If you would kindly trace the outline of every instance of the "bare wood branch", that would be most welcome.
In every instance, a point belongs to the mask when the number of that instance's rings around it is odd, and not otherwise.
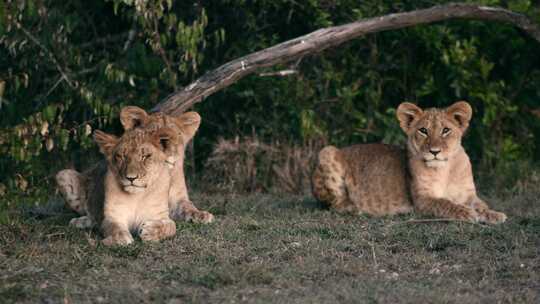
[[[266,72],[260,73],[257,75],[261,77],[278,76],[287,76],[295,74],[299,73],[297,72],[299,71],[292,69],[288,69],[286,70],[282,70],[274,72]]]
[[[308,34],[234,60],[208,72],[191,84],[171,94],[151,110],[172,114],[183,112],[212,94],[232,84],[259,69],[294,60],[309,54],[313,54],[353,39],[367,34],[425,24],[452,19],[472,19],[505,22],[513,24],[540,43],[540,27],[525,16],[505,9],[492,7],[467,4],[447,4],[430,8],[366,19],[343,25],[321,29]]]
[[[39,39],[19,24],[18,23],[19,28],[29,39],[46,53],[49,57],[51,61],[56,67],[58,71],[61,75],[61,80],[65,80],[68,84],[69,86],[74,87],[75,87],[75,85],[70,79],[67,75],[67,73],[62,66],[61,66],[56,58],[53,53],[40,42]]]

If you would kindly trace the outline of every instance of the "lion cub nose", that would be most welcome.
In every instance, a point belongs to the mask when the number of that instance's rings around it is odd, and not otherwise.
[[[126,179],[130,181],[131,182],[132,182],[138,178],[138,177],[137,175],[133,176],[135,175],[126,175]]]
[[[441,150],[440,148],[430,148],[429,152],[430,150],[430,154],[431,153],[435,156],[442,151]]]

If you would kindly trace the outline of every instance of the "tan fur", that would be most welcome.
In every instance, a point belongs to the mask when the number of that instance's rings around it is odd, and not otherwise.
[[[103,165],[99,164],[85,173],[80,174],[73,170],[62,170],[57,175],[57,182],[69,206],[76,205],[81,202],[85,210],[78,212],[84,216],[72,220],[70,224],[80,228],[87,228],[95,225],[100,228],[104,236],[103,243],[107,245],[126,245],[133,242],[132,233],[138,234],[143,240],[158,240],[175,235],[176,229],[175,223],[169,218],[168,195],[169,197],[170,172],[166,162],[167,156],[165,152],[172,146],[178,145],[178,137],[175,132],[169,129],[164,128],[149,132],[138,130],[127,131],[120,139],[99,131],[95,132],[94,137],[107,161],[107,165],[105,171]],[[73,196],[78,191],[80,196],[74,200],[67,193]]]
[[[392,146],[380,144],[357,145],[342,149],[327,147],[320,152],[317,166],[312,178],[314,196],[339,211],[377,215],[397,214],[411,211],[413,206],[415,210],[421,213],[440,217],[495,224],[504,222],[507,215],[489,209],[488,205],[477,196],[470,161],[461,144],[461,139],[467,128],[472,115],[472,109],[467,102],[458,102],[445,109],[431,109],[423,110],[413,104],[404,103],[399,106],[397,113],[401,128],[408,135],[407,152]]]
[[[198,210],[190,200],[188,194],[183,167],[185,150],[186,146],[193,137],[199,126],[201,118],[196,112],[189,112],[176,116],[165,115],[160,113],[155,113],[150,115],[140,108],[133,106],[126,106],[121,110],[120,119],[125,130],[140,129],[149,132],[165,127],[172,129],[179,135],[180,141],[175,150],[166,151],[168,158],[168,162],[172,165],[171,176],[171,184],[169,194],[169,203],[170,217],[173,219],[181,219],[201,223],[209,223],[214,220],[214,216],[208,212]]]

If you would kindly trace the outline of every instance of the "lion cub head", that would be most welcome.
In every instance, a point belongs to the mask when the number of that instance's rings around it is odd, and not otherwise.
[[[432,108],[424,110],[413,104],[407,102],[400,104],[397,110],[397,117],[400,123],[400,127],[408,135],[408,149],[411,157],[422,160],[427,167],[441,167],[445,166],[450,158],[461,149],[461,139],[469,124],[472,114],[472,108],[466,101],[459,101],[444,109]]]
[[[175,132],[178,136],[178,146],[176,151],[170,150],[166,152],[167,156],[167,162],[171,167],[178,161],[182,161],[184,149],[188,142],[192,139],[199,127],[201,120],[201,118],[199,114],[195,112],[188,112],[175,116],[167,115],[160,113],[149,114],[144,110],[135,106],[126,106],[121,109],[120,116],[121,123],[126,131],[134,129],[143,129],[150,132],[164,127],[169,128]]]
[[[177,134],[172,130],[168,128],[161,128],[148,133],[137,129],[126,132],[120,137],[104,133],[97,129],[94,134],[94,139],[98,145],[101,153],[105,155],[108,163],[108,168],[113,173],[122,189],[126,192],[131,193],[138,193],[142,192],[156,182],[163,172],[163,170],[168,170],[166,163],[167,155],[172,155],[178,153],[177,149],[179,141]]]

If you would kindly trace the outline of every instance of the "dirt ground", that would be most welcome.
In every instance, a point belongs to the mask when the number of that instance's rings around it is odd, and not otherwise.
[[[19,208],[9,214],[9,220],[0,226],[0,302],[7,303],[291,303],[540,303],[540,206],[537,193],[527,193],[504,198],[487,197],[491,205],[509,215],[509,221],[498,227],[456,222],[419,221],[420,217],[413,214],[396,217],[376,218],[342,215],[326,209],[310,197],[270,194],[224,196],[196,194],[192,196],[197,205],[214,213],[218,221],[209,225],[178,223],[177,237],[157,243],[137,243],[126,248],[106,248],[99,244],[100,237],[93,231],[80,231],[67,225],[73,214],[63,208],[55,197],[45,207]]]

